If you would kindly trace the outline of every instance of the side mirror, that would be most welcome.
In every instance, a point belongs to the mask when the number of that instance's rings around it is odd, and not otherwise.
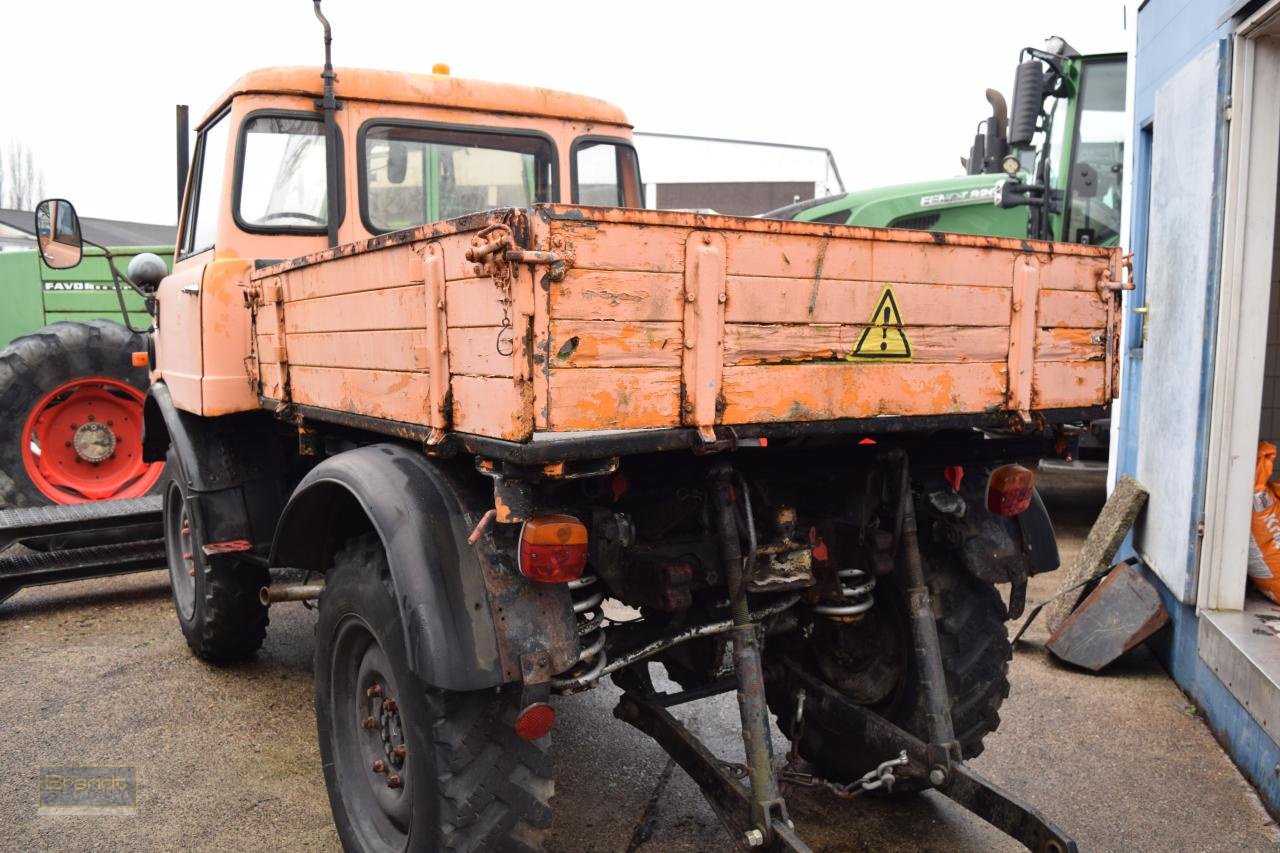
[[[1033,59],[1019,64],[1016,73],[1008,132],[1008,143],[1012,146],[1023,146],[1030,145],[1037,128],[1038,119],[1042,110],[1045,96],[1044,85],[1044,72],[1040,61]]]
[[[64,199],[51,199],[40,202],[35,213],[35,228],[40,255],[46,265],[54,269],[66,269],[76,267],[82,259],[83,244],[78,216],[72,204]]]

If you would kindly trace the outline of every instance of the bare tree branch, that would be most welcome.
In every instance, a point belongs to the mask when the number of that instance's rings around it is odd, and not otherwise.
[[[15,141],[10,141],[7,157],[0,161],[0,199],[7,207],[26,210],[33,209],[43,195],[43,171],[38,167],[28,145]]]

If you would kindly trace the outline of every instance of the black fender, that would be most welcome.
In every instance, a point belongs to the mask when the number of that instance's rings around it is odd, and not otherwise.
[[[486,508],[442,467],[415,450],[392,444],[376,444],[337,454],[321,462],[300,481],[282,513],[271,552],[271,565],[327,571],[337,542],[371,524],[386,550],[396,600],[401,611],[410,668],[429,685],[459,692],[493,687],[505,681],[499,653],[498,639],[486,591],[482,549],[468,545],[467,538]]]
[[[1031,562],[1030,575],[1056,570],[1060,564],[1060,557],[1052,522],[1037,488],[1033,493],[1031,505],[1028,509],[1016,517],[1022,536],[1024,550]]]
[[[266,560],[276,523],[288,493],[288,471],[285,450],[277,423],[268,412],[254,411],[209,418],[176,409],[164,381],[151,384],[144,403],[143,458],[147,462],[163,461],[170,446],[174,450],[178,469],[170,474],[183,480],[193,501],[205,543],[220,543],[246,539],[251,545],[253,553]]]

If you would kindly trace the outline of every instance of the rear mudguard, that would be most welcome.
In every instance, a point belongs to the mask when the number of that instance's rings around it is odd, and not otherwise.
[[[491,503],[459,473],[450,471],[415,450],[393,444],[376,444],[338,454],[321,462],[300,481],[282,514],[271,551],[271,564],[326,572],[338,542],[370,524],[386,550],[395,597],[401,611],[409,666],[427,685],[458,691],[485,689],[505,682],[545,680],[576,661],[577,642],[568,592],[562,586],[535,584],[517,573],[508,557],[494,549],[491,533],[471,545],[467,539]],[[537,651],[541,667],[522,669],[522,656]]]

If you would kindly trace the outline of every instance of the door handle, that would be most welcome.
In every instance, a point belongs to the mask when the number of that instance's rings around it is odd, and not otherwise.
[[[198,284],[192,284],[182,287],[180,292],[190,295],[198,295],[200,289]]]

